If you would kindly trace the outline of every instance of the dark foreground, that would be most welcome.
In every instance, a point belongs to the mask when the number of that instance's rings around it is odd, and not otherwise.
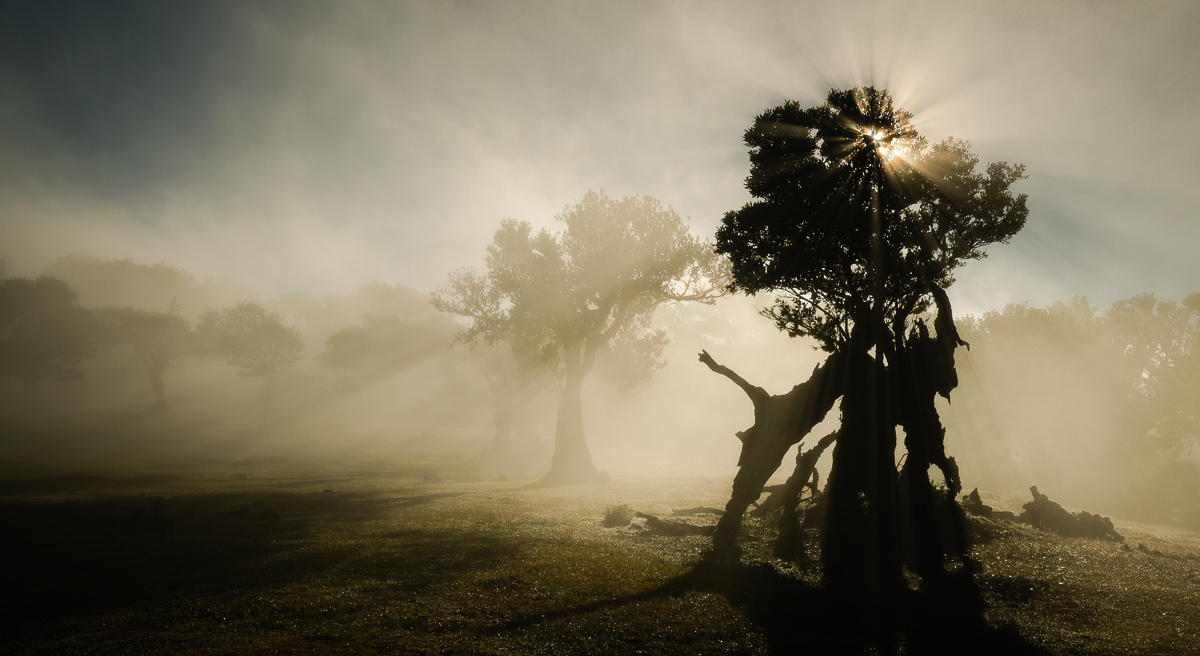
[[[0,547],[3,551],[0,654],[249,654],[264,653],[531,654],[991,653],[1004,654],[1200,654],[1200,535],[1117,522],[1131,548],[1108,542],[1066,539],[1007,523],[986,524],[993,537],[975,548],[986,609],[911,596],[896,616],[874,619],[829,597],[818,587],[816,565],[771,559],[770,526],[749,520],[742,566],[723,566],[701,562],[709,538],[657,536],[637,520],[630,527],[602,527],[606,507],[619,503],[665,518],[673,509],[722,505],[729,480],[715,476],[656,480],[629,479],[569,489],[525,490],[516,482],[469,482],[433,465],[398,461],[141,461],[89,455],[52,466],[13,461],[0,468]],[[891,621],[897,639],[882,645],[869,637],[880,621]]]

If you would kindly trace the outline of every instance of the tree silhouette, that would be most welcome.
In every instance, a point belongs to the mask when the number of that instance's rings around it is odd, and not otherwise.
[[[778,302],[763,313],[790,335],[811,337],[832,357],[818,372],[821,386],[836,385],[836,390],[817,389],[809,398],[841,397],[842,424],[834,445],[832,469],[826,490],[827,519],[821,552],[826,580],[838,587],[886,597],[902,586],[900,559],[902,534],[916,524],[927,530],[933,501],[927,469],[937,463],[955,494],[958,472],[942,447],[943,432],[932,404],[934,394],[948,395],[957,383],[952,354],[960,343],[945,289],[954,282],[953,271],[968,260],[982,258],[987,244],[1006,241],[1023,226],[1027,213],[1024,196],[1013,196],[1009,187],[1024,176],[1022,166],[994,162],[981,174],[966,142],[950,139],[930,147],[911,125],[911,115],[894,105],[887,91],[869,87],[830,91],[825,104],[807,109],[792,101],[762,113],[745,135],[752,165],[746,186],[756,200],[726,215],[717,233],[717,251],[731,257],[734,289],[748,293],[773,292]],[[903,510],[895,463],[896,425],[904,426],[906,449]],[[791,425],[775,431],[759,431],[778,443],[799,441],[804,434],[780,434],[795,427]],[[918,573],[935,579],[942,568],[941,559]],[[931,309],[936,310],[933,337],[922,316]],[[756,476],[742,495],[762,491]],[[813,411],[823,416],[827,406],[817,403]]]
[[[710,303],[724,293],[724,269],[709,245],[692,236],[678,214],[648,196],[617,199],[590,190],[578,203],[569,206],[555,218],[564,226],[558,235],[545,230],[534,234],[528,223],[505,219],[496,233],[486,259],[487,275],[468,270],[454,273],[449,286],[434,296],[435,306],[471,318],[465,337],[507,343],[521,354],[550,353],[560,368],[562,387],[551,467],[541,483],[549,485],[585,482],[599,477],[585,440],[580,390],[600,351],[622,331],[641,331],[653,310],[664,302],[691,300]]]
[[[81,377],[80,364],[95,353],[95,328],[91,313],[78,305],[75,293],[60,279],[42,275],[35,280],[15,278],[0,281],[0,375],[20,376],[27,380],[61,380]]]
[[[163,376],[169,362],[194,350],[196,346],[191,327],[188,321],[174,312],[155,312],[126,307],[116,308],[104,308],[96,311],[96,317],[104,333],[115,341],[129,345],[147,370],[155,400],[154,410],[162,410],[167,407],[166,390]]]
[[[303,352],[303,341],[298,330],[285,324],[279,313],[270,311],[255,302],[242,302],[220,310],[211,310],[202,314],[197,324],[196,332],[205,351],[227,362],[245,376],[262,377],[267,398],[271,398],[276,374],[296,364]]]

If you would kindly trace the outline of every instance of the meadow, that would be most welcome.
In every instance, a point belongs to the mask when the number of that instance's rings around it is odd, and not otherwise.
[[[13,457],[0,464],[0,545],[3,549],[0,651],[7,654],[662,654],[877,653],[853,618],[823,596],[815,559],[784,562],[770,555],[774,528],[768,519],[747,520],[742,565],[715,567],[702,560],[710,539],[701,535],[669,536],[650,530],[640,517],[627,526],[605,527],[604,516],[615,505],[683,523],[714,523],[713,515],[671,516],[676,509],[724,506],[731,479],[717,474],[615,475],[610,483],[532,490],[523,481],[473,480],[445,461],[401,457],[214,460],[75,452],[51,460]],[[986,608],[975,617],[915,604],[896,621],[899,653],[927,653],[935,642],[950,653],[1195,654],[1200,647],[1200,533],[1113,521],[1126,543],[1064,538],[1005,521],[974,520],[980,537],[973,549]],[[985,502],[1018,512],[1020,500],[985,494]]]

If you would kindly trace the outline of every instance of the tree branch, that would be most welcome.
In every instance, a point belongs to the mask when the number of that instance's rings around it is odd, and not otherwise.
[[[728,378],[744,390],[756,407],[768,401],[771,396],[762,388],[751,384],[735,372],[727,367],[718,364],[706,351],[702,351],[699,355],[699,360],[708,366],[712,371]]]

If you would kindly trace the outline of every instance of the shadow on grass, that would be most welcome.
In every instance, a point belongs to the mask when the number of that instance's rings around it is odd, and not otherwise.
[[[913,592],[888,612],[868,608],[858,600],[839,598],[828,591],[787,576],[768,564],[729,564],[710,559],[703,560],[694,569],[652,590],[557,611],[540,613],[506,623],[500,628],[510,630],[649,600],[681,596],[690,591],[720,594],[743,613],[762,632],[771,654],[888,654],[1014,656],[1049,656],[1049,652],[1028,643],[1014,630],[993,628],[983,619],[978,603],[951,593],[935,597]]]
[[[181,495],[168,498],[114,498],[89,501],[0,503],[0,549],[4,564],[0,571],[0,652],[6,641],[44,632],[48,626],[84,625],[115,613],[159,613],[183,599],[223,597],[253,598],[298,583],[334,588],[367,585],[399,592],[415,591],[508,561],[520,550],[517,543],[494,536],[435,526],[391,531],[374,524],[408,508],[428,504],[457,494],[428,494],[382,497],[324,492],[305,493],[259,491]]]

